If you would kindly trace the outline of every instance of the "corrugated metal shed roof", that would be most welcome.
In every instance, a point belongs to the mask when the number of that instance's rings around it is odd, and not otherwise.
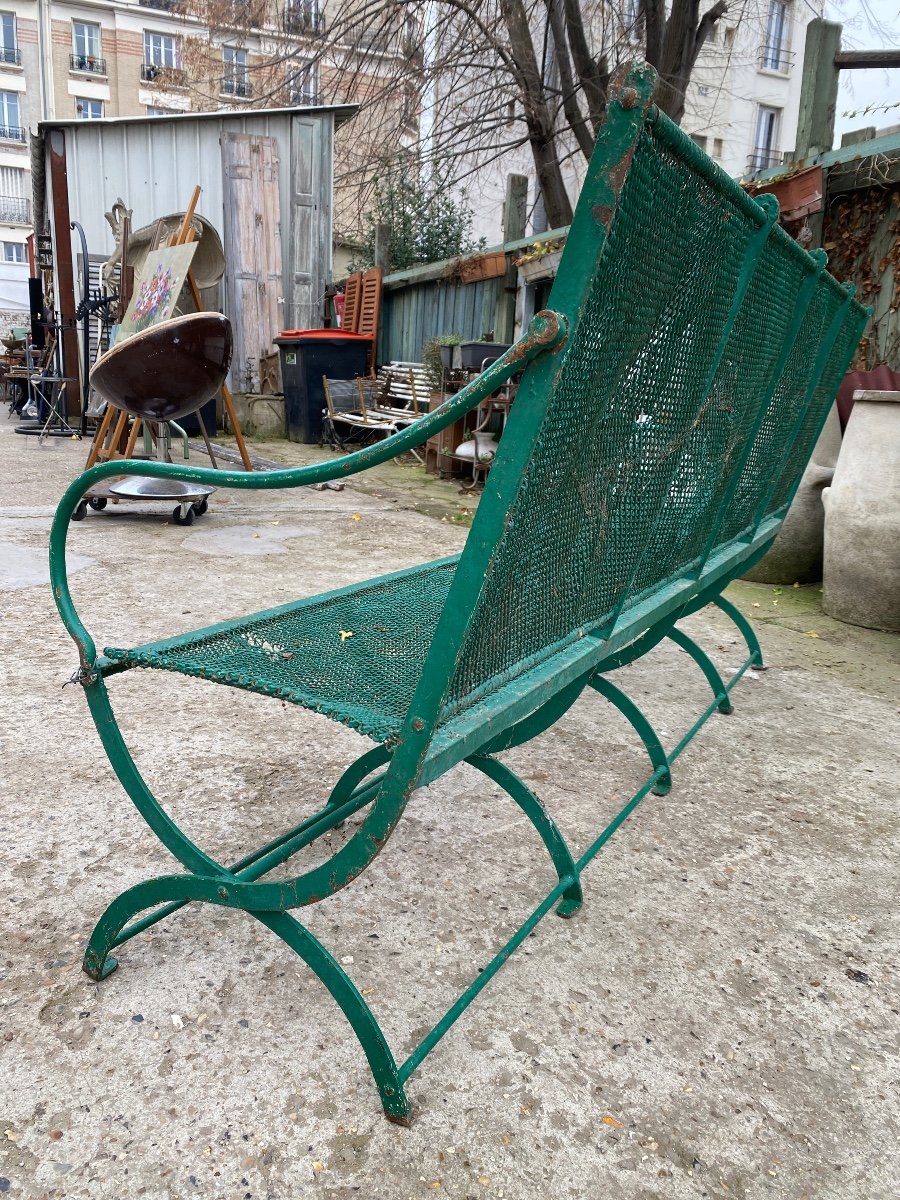
[[[127,117],[114,117],[95,119],[88,122],[81,118],[56,119],[39,122],[37,129],[41,132],[55,128],[68,127],[80,128],[89,125],[96,127],[110,127],[145,123],[164,124],[170,122],[220,120],[224,118],[253,116],[314,115],[333,113],[336,128],[350,120],[359,110],[359,104],[337,104],[317,106],[298,106],[252,109],[223,108],[206,112],[181,112],[162,115],[142,115]]]

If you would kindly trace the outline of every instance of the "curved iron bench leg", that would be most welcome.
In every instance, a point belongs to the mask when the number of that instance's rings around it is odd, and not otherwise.
[[[732,713],[733,709],[726,686],[718,670],[704,650],[688,635],[675,626],[668,631],[667,637],[690,655],[701,669],[711,688],[717,703],[718,711],[725,715]]]
[[[641,710],[628,695],[601,674],[595,674],[589,681],[589,686],[610,702],[615,705],[636,731],[646,749],[655,772],[662,770],[652,789],[655,795],[665,795],[671,790],[672,782],[670,767],[665,749],[651,724]]]
[[[84,970],[97,981],[106,977],[118,966],[116,960],[109,957],[109,952],[120,940],[118,935],[138,913],[162,904],[181,904],[198,901],[236,908],[249,913],[279,936],[315,973],[341,1009],[356,1034],[367,1059],[387,1117],[396,1123],[408,1124],[410,1108],[395,1060],[382,1031],[370,1009],[353,982],[323,945],[293,917],[285,913],[257,911],[237,905],[232,899],[222,897],[222,877],[184,876],[163,876],[140,884],[127,890],[108,906],[94,930],[85,953]]]
[[[556,910],[557,915],[564,917],[572,916],[583,905],[583,895],[579,875],[570,851],[561,833],[539,799],[511,769],[499,760],[483,755],[471,755],[465,761],[483,773],[510,795],[533,824],[551,857],[561,883],[571,880]]]
[[[375,770],[389,761],[391,752],[384,744],[378,744],[363,754],[346,769],[333,788],[325,805],[326,810],[338,807],[349,799],[359,785]]]
[[[720,595],[715,597],[712,601],[723,613],[731,619],[743,636],[749,650],[752,665],[757,669],[765,669],[761,646],[754,630],[745,615],[730,601]]]

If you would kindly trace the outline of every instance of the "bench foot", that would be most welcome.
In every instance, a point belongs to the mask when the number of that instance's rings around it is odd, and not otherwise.
[[[253,916],[285,942],[311,969],[330,993],[355,1032],[368,1061],[386,1116],[398,1123],[409,1123],[410,1108],[396,1063],[382,1031],[361,993],[337,961],[311,933],[293,917],[283,912],[256,911],[234,903],[222,885],[222,878],[206,878],[196,875],[177,875],[152,879],[128,889],[107,907],[91,936],[83,963],[85,971],[94,979],[104,979],[118,964],[108,953],[121,940],[120,935],[137,914],[158,905],[198,901],[234,907]]]
[[[636,731],[646,749],[655,772],[661,772],[651,790],[657,795],[665,795],[671,790],[672,780],[669,764],[666,753],[658,736],[647,718],[630,697],[602,674],[594,674],[588,683],[596,692],[615,705]]]
[[[690,655],[701,669],[711,688],[717,703],[718,711],[725,716],[733,713],[733,707],[725,684],[718,670],[704,650],[691,638],[676,626],[668,631],[667,637]]]
[[[733,621],[745,639],[753,668],[759,670],[765,669],[761,647],[757,637],[750,623],[741,611],[730,601],[720,595],[711,601],[727,616]]]
[[[82,968],[89,977],[98,982],[106,978],[117,969],[119,965],[118,960],[108,955],[100,957],[96,951],[92,951],[89,945],[83,960]]]
[[[560,882],[571,881],[564,893],[557,908],[558,916],[571,917],[582,906],[583,896],[579,877],[572,855],[561,833],[539,799],[511,769],[497,759],[484,755],[473,755],[464,760],[483,773],[510,795],[530,820],[543,841],[557,871]]]
[[[556,909],[554,914],[561,918],[567,919],[575,915],[581,908],[583,904],[583,899],[579,883],[578,888],[578,899],[568,899],[564,897]]]

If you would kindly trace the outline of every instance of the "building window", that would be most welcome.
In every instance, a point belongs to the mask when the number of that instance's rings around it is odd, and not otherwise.
[[[20,65],[20,54],[17,46],[16,33],[16,19],[13,13],[0,13],[0,63],[11,65]]]
[[[87,98],[76,98],[75,103],[76,117],[83,119],[100,119],[104,116],[103,107],[103,101],[99,99]]]
[[[718,160],[722,158],[723,154],[723,139],[720,137],[714,137],[713,142],[712,157]]]
[[[788,51],[789,13],[787,0],[770,0],[765,43],[760,52],[760,65],[763,69],[787,73],[790,63],[790,55]]]
[[[2,260],[5,262],[18,263],[26,263],[26,248],[23,243],[4,241],[0,245],[0,249],[2,249]]]
[[[0,222],[7,224],[20,224],[29,225],[31,221],[31,203],[26,194],[26,174],[25,169],[0,165]]]
[[[308,34],[322,31],[322,24],[316,0],[285,0],[283,14],[284,30],[289,33],[304,33]]]
[[[25,142],[25,132],[21,125],[20,117],[19,94],[15,92],[0,91],[0,138],[21,142]]]
[[[313,104],[317,102],[317,84],[315,64],[307,63],[302,65],[292,64],[287,67],[287,86],[290,104]]]
[[[707,136],[699,134],[689,134],[691,139],[699,148],[705,152],[707,148]]]
[[[626,36],[630,43],[637,44],[642,41],[643,25],[640,0],[625,0],[624,21]]]
[[[73,49],[76,56],[86,59],[95,59],[101,57],[101,33],[100,26],[96,24],[77,21],[73,21]]]
[[[178,51],[177,38],[173,35],[144,31],[144,67],[171,68],[178,68]]]
[[[224,70],[221,89],[223,94],[245,98],[250,96],[250,87],[248,74],[249,58],[247,49],[224,46],[223,51],[223,62]]]
[[[778,165],[780,158],[779,146],[781,109],[760,105],[757,114],[755,144],[749,160],[748,166],[751,171],[763,170]]]
[[[146,106],[146,115],[151,116],[168,116],[179,110],[173,110],[168,108],[156,106]]]

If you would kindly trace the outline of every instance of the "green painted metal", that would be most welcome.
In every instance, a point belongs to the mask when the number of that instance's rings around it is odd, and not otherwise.
[[[652,725],[643,712],[628,695],[601,674],[595,673],[590,678],[590,685],[596,692],[615,705],[636,731],[641,739],[648,753],[654,772],[655,782],[652,791],[658,795],[665,795],[671,790],[672,780],[665,751],[659,738]]]
[[[495,782],[513,798],[535,827],[542,839],[555,866],[561,883],[569,881],[557,911],[560,917],[570,917],[581,908],[583,901],[582,887],[576,876],[574,861],[568,846],[556,825],[538,798],[507,765],[496,759],[486,755],[470,756],[466,761]]]
[[[317,975],[334,998],[354,1030],[366,1055],[387,1115],[397,1123],[407,1123],[409,1115],[409,1106],[392,1053],[376,1020],[361,994],[336,960],[313,935],[288,914],[270,913],[248,908],[256,918],[278,935]],[[120,895],[107,909],[94,931],[85,956],[86,971],[95,979],[103,978],[113,967],[107,963],[104,969],[105,948],[114,943],[118,932],[137,913],[159,904],[198,901],[244,909],[224,894],[220,879],[191,875],[165,876],[136,885]]]
[[[702,566],[716,545],[723,522],[739,485],[765,420],[813,297],[817,290],[827,259],[823,251],[817,251],[811,255],[805,278],[795,293],[793,310],[787,320],[785,333],[777,355],[771,368],[769,385],[758,400],[758,413],[743,444],[737,463],[724,476],[727,482],[698,564],[694,569],[698,577],[702,572]],[[794,254],[798,245],[779,228],[772,245],[780,246],[785,254]]]
[[[712,602],[726,615],[733,621],[743,636],[750,654],[750,664],[755,668],[763,669],[765,665],[761,647],[757,637],[749,621],[732,602],[722,595],[717,595]]]
[[[673,763],[712,714],[730,708],[730,692],[745,670],[762,662],[750,625],[719,593],[770,547],[865,318],[865,310],[773,225],[774,209],[751,199],[651,104],[655,75],[638,66],[617,77],[547,311],[537,316],[520,342],[473,384],[409,430],[345,458],[304,468],[256,474],[148,462],[103,464],[75,479],[60,501],[50,540],[51,579],[60,616],[79,649],[81,681],[101,742],[125,792],[186,873],[146,881],[112,902],[90,939],[84,968],[98,980],[113,970],[112,950],[193,900],[248,911],[313,968],[347,1017],[367,1056],[386,1114],[407,1120],[406,1080],[550,908],[569,915],[582,903],[581,874],[648,792],[668,790]],[[519,391],[463,554],[153,643],[101,653],[73,605],[64,564],[70,517],[87,489],[107,477],[133,473],[252,490],[299,486],[354,474],[420,444],[456,420],[520,370]],[[368,867],[388,840],[412,794],[465,760],[504,789],[533,823],[556,869],[559,881],[399,1068],[360,992],[323,946],[288,913],[338,892]],[[227,867],[181,832],[139,773],[112,712],[106,681],[134,668],[170,670],[281,698],[356,728],[377,742],[335,782],[325,807]],[[635,728],[651,759],[651,775],[576,862],[538,797],[494,754],[535,739],[559,720],[588,686],[615,704]],[[715,699],[668,754],[638,705],[601,674],[646,654],[666,636],[690,653],[709,680]],[[748,639],[749,658],[728,682],[675,622],[713,600]],[[281,879],[265,878],[355,812],[364,818],[331,859]]]
[[[821,321],[809,331],[820,345],[809,373],[802,401],[797,405],[790,434],[772,467],[763,477],[768,476],[767,482],[759,489],[756,510],[747,528],[746,538],[750,539],[768,512],[791,453],[791,449],[809,415],[817,409],[817,394],[820,390],[828,397],[827,383],[823,388],[823,378],[834,350],[837,339],[845,323],[852,296],[834,297],[833,305],[829,306],[823,290]],[[807,321],[811,317],[808,310]]]
[[[733,710],[728,691],[715,665],[702,648],[688,635],[676,626],[668,632],[668,638],[690,655],[701,669],[711,689],[716,700],[718,710],[721,714],[729,715]]]
[[[480,754],[494,754],[529,742],[554,725],[574,704],[586,686],[588,679],[586,674],[563,688],[533,712],[509,727],[500,735],[481,747]]]

